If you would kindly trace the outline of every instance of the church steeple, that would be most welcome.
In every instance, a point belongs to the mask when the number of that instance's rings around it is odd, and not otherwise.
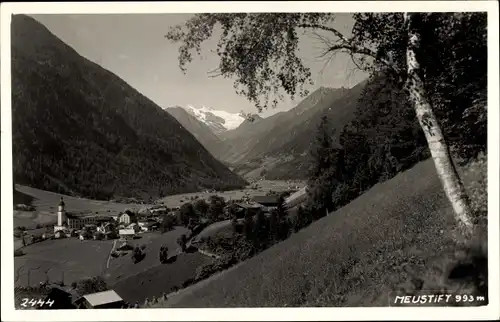
[[[63,197],[61,197],[60,200],[58,207],[58,226],[63,226],[66,221],[65,204],[63,200]]]

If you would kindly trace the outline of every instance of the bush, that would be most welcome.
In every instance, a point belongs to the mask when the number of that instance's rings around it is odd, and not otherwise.
[[[209,264],[206,264],[197,268],[195,276],[194,281],[198,282],[209,277],[217,272],[222,271],[236,264],[238,261],[235,256],[229,255],[220,258]]]
[[[14,251],[14,257],[24,256],[23,255],[25,254],[22,249],[18,249]]]
[[[186,251],[187,242],[187,238],[185,234],[182,234],[177,240],[178,245],[181,247],[181,251],[184,252]]]
[[[107,286],[105,281],[102,277],[98,276],[87,279],[84,279],[77,282],[75,288],[78,294],[81,296],[88,294],[99,292],[107,290]]]
[[[166,245],[162,245],[160,248],[159,255],[159,259],[162,264],[167,262],[168,258],[168,247]]]
[[[138,263],[139,262],[143,260],[145,256],[145,252],[144,252],[138,247],[137,246],[131,254],[131,258],[134,264]]]
[[[173,216],[166,214],[164,216],[163,214],[162,221],[160,227],[160,231],[163,233],[173,230],[174,227],[177,223],[177,219]]]

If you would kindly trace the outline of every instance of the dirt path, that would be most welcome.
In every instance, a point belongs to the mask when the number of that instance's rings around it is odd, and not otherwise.
[[[113,243],[113,246],[110,252],[108,257],[107,262],[106,268],[109,269],[109,265],[111,257],[111,255],[115,248],[116,244],[116,240],[117,242],[116,238]]]

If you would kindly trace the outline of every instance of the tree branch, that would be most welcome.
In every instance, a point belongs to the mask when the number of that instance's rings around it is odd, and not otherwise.
[[[373,50],[368,48],[353,44],[352,45],[352,41],[347,38],[340,32],[337,29],[317,24],[301,24],[297,26],[300,28],[309,28],[318,29],[331,32],[340,39],[340,43],[335,44],[330,46],[327,50],[322,56],[326,56],[330,52],[338,50],[345,49],[349,51],[354,54],[360,54],[364,55],[369,56],[380,62],[388,67],[394,71],[398,75],[402,74],[398,67],[388,60],[383,58],[377,57],[377,53]]]

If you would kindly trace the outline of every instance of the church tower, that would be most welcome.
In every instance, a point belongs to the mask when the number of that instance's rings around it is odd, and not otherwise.
[[[65,204],[62,197],[61,196],[60,201],[58,207],[58,220],[57,224],[58,226],[62,226],[65,224],[66,220]]]

